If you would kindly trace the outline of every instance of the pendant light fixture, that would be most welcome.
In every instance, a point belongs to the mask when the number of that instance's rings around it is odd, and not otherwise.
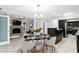
[[[35,18],[36,18],[34,21],[34,26],[35,32],[41,32],[39,31],[43,28],[40,27],[41,22],[40,24],[40,13],[39,9],[40,5],[37,5],[37,13]]]
[[[40,17],[40,13],[39,9],[40,5],[37,5],[38,11],[37,15],[38,21]]]

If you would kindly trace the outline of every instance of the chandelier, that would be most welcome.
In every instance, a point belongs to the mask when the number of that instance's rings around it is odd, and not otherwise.
[[[35,14],[34,15],[35,18],[39,20],[42,16],[42,14],[40,12],[40,5],[37,5],[37,13]]]

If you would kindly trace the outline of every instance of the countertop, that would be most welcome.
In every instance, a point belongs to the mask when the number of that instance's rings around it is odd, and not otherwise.
[[[74,30],[79,30],[79,27],[69,27],[67,28],[72,28]]]

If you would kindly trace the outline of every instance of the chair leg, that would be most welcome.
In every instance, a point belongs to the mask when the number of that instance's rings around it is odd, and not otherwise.
[[[52,53],[55,53],[55,46],[52,46]]]
[[[42,52],[45,53],[48,49],[47,45],[45,45],[47,44],[43,45],[43,49]]]
[[[54,51],[52,46],[52,48],[52,54]]]
[[[33,52],[36,53],[36,46],[33,47]]]

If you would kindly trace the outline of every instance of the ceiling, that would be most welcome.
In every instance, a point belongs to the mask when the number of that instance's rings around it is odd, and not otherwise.
[[[79,14],[79,5],[40,5],[39,9],[40,13],[41,15],[42,13],[43,18],[52,19],[56,19],[54,18],[61,17],[62,18],[63,17],[64,19],[64,15],[66,17],[76,17],[77,16],[78,18]],[[1,9],[11,14],[17,15],[16,14],[20,16],[31,17],[33,18],[35,16],[33,15],[37,13],[37,6],[35,5],[31,6],[33,5],[0,5],[0,8],[3,8]]]

